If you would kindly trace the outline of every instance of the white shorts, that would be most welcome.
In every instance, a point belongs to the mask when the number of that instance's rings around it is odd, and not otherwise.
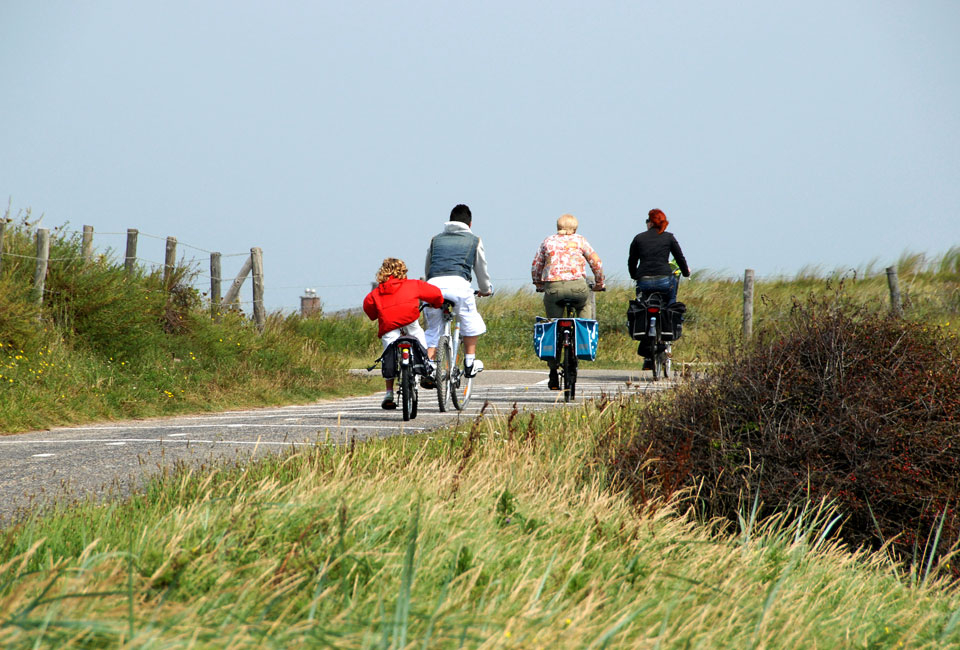
[[[438,287],[446,300],[453,302],[460,327],[461,336],[478,336],[486,332],[485,322],[477,309],[474,291],[469,281],[459,276],[438,276],[427,281]],[[443,324],[441,310],[426,306],[423,311],[427,323],[426,338],[428,348],[436,347],[442,332]]]
[[[424,331],[418,319],[409,324],[389,331],[381,337],[382,347],[384,351],[394,341],[404,334],[417,338],[424,347],[427,347],[425,337]]]

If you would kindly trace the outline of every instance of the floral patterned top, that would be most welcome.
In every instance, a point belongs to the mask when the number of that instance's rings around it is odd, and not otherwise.
[[[601,259],[583,236],[578,234],[555,234],[546,238],[541,244],[534,258],[531,268],[533,283],[538,286],[545,282],[576,280],[585,278],[586,263],[589,263],[595,277],[597,287],[603,287],[604,281]]]

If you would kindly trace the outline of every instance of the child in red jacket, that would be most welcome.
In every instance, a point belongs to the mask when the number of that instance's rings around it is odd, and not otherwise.
[[[385,352],[391,343],[404,334],[417,338],[425,350],[426,342],[424,332],[419,322],[419,303],[423,301],[438,309],[443,303],[443,296],[439,288],[423,281],[407,279],[407,267],[402,260],[394,258],[385,258],[376,276],[378,286],[367,295],[363,302],[363,310],[371,320],[378,320],[378,332]],[[396,409],[393,387],[396,368],[390,363],[383,363],[382,372],[386,386],[386,394],[381,406],[385,409]]]

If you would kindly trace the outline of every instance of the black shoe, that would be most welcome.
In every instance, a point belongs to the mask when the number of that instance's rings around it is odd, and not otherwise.
[[[429,375],[423,375],[420,379],[420,387],[426,389],[435,389],[437,385],[435,380],[433,376]]]
[[[548,389],[553,390],[560,390],[560,387],[558,373],[556,369],[551,369],[549,374],[548,385]]]
[[[384,399],[381,404],[381,408],[385,410],[393,410],[397,408],[397,405],[392,394],[388,394]]]
[[[644,358],[642,369],[645,370],[652,370],[653,368],[653,360],[648,358]]]

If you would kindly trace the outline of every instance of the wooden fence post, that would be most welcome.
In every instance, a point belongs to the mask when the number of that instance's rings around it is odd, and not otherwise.
[[[251,251],[252,272],[253,284],[253,313],[255,321],[259,331],[262,332],[265,326],[265,314],[263,301],[264,295],[263,268],[262,249],[258,247],[253,247]]]
[[[82,244],[82,256],[85,264],[89,264],[92,260],[93,254],[93,234],[94,230],[93,226],[87,225],[83,225]]]
[[[746,269],[744,274],[743,291],[743,340],[748,341],[752,338],[753,320],[754,288],[754,269]]]
[[[247,276],[250,272],[252,267],[252,258],[248,256],[241,269],[232,283],[223,299],[223,304],[228,306],[232,304],[237,297],[240,289]]]
[[[210,290],[211,316],[215,321],[219,322],[220,318],[221,286],[221,253],[217,252],[212,252],[210,256],[210,270],[211,286]]]
[[[164,260],[163,279],[164,287],[168,292],[170,289],[169,283],[176,263],[176,255],[177,241],[175,237],[168,236],[166,240],[165,256]]]
[[[4,235],[7,222],[7,218],[3,217],[0,217],[0,270],[2,270],[2,260]]]
[[[38,306],[42,304],[45,284],[45,278],[47,270],[49,257],[49,230],[45,228],[37,229],[36,240],[36,264],[34,276],[35,300]]]
[[[137,252],[138,229],[127,229],[127,237],[125,259],[125,269],[128,274],[132,274],[135,269]]]
[[[894,265],[886,268],[891,304],[891,309],[896,316],[901,316],[903,312],[902,307],[901,296],[899,288],[897,269]]]

